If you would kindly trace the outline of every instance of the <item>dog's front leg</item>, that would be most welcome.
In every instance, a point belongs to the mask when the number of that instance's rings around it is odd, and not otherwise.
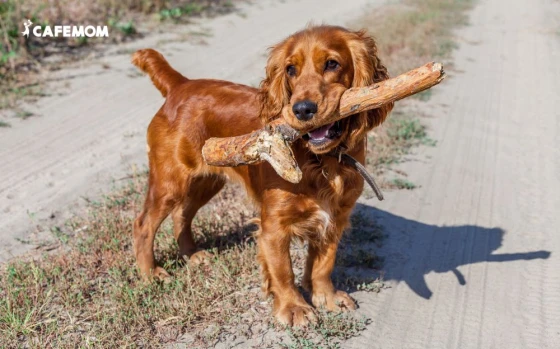
[[[310,322],[316,321],[314,310],[304,299],[294,284],[294,275],[289,251],[291,236],[288,230],[277,222],[271,221],[271,219],[263,219],[261,229],[257,241],[259,250],[258,259],[261,265],[263,281],[263,290],[267,293],[272,293],[274,297],[273,314],[280,323],[291,326],[305,326]]]
[[[329,311],[333,311],[337,312],[345,310],[356,310],[356,304],[346,292],[335,289],[331,279],[331,275],[334,267],[338,245],[338,238],[328,242],[322,242],[318,245],[310,244],[308,250],[308,256],[303,281],[304,288],[312,294],[312,302],[315,307],[319,308],[324,307]]]

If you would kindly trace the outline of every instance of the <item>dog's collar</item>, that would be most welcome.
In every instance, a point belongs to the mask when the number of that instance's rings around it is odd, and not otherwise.
[[[325,155],[336,158],[338,159],[339,163],[343,163],[355,169],[364,179],[370,186],[380,201],[384,200],[383,194],[381,190],[374,180],[373,176],[368,173],[366,168],[357,160],[345,152],[345,150],[339,147],[333,151],[326,154]]]

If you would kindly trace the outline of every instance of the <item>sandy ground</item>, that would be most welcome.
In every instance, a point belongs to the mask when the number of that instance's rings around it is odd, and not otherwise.
[[[385,277],[390,287],[379,294],[353,293],[360,305],[359,312],[373,320],[364,333],[344,344],[349,348],[560,348],[560,149],[560,70],[559,1],[539,0],[481,0],[472,13],[470,26],[458,32],[460,47],[455,54],[455,69],[449,71],[450,77],[426,104],[432,137],[438,141],[437,147],[420,149],[415,160],[403,166],[419,190],[386,192],[386,202],[364,201],[358,207],[385,226],[389,235],[381,252],[385,258]],[[132,78],[134,72],[125,55],[114,53],[82,68],[61,72],[58,77],[71,77],[66,94],[42,99],[34,108],[41,116],[0,131],[0,261],[25,252],[35,246],[16,241],[42,238],[42,228],[51,216],[62,220],[80,201],[80,197],[94,195],[131,170],[131,164],[145,164],[144,137],[147,124],[163,100],[146,78]],[[346,25],[376,3],[370,1],[303,0],[282,2],[266,1],[244,8],[242,14],[233,14],[184,29],[186,33],[202,30],[212,34],[201,38],[207,45],[188,42],[164,43],[161,35],[127,45],[129,49],[152,46],[164,52],[174,66],[189,77],[214,77],[254,85],[262,78],[265,48],[311,20]]]
[[[431,136],[438,141],[437,147],[422,150],[416,161],[408,163],[405,168],[413,182],[422,186],[418,190],[390,192],[384,202],[367,201],[362,208],[387,228],[388,237],[381,251],[385,257],[385,276],[392,288],[382,291],[377,297],[362,293],[353,294],[361,302],[359,311],[374,320],[363,335],[346,343],[346,348],[536,348],[560,348],[560,147],[560,37],[557,32],[560,27],[560,3],[544,0],[499,0],[480,0],[471,15],[470,25],[457,33],[460,47],[455,53],[455,69],[449,71],[450,78],[437,90],[424,111],[435,117],[430,119]]]

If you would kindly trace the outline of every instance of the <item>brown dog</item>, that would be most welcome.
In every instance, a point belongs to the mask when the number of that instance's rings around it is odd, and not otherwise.
[[[295,185],[280,178],[268,164],[230,168],[206,166],[200,153],[206,139],[213,137],[229,137],[245,134],[260,128],[272,119],[284,117],[289,124],[320,125],[323,118],[337,110],[340,97],[347,88],[368,85],[388,78],[387,72],[377,56],[374,40],[363,31],[355,32],[332,26],[315,26],[296,33],[272,48],[268,61],[265,78],[259,89],[219,80],[190,80],[173,70],[159,52],[150,49],[137,51],[133,57],[133,63],[149,75],[166,100],[148,127],[149,187],[144,207],[134,224],[134,248],[138,265],[144,277],[167,277],[166,270],[154,264],[154,236],[161,222],[171,213],[181,255],[192,259],[200,256],[192,236],[191,223],[197,211],[222,189],[228,177],[243,183],[249,194],[261,207],[260,228],[257,237],[264,292],[274,294],[274,314],[280,323],[302,326],[314,319],[314,311],[295,287],[289,249],[293,237],[307,240],[310,246],[302,285],[311,292],[313,305],[332,311],[355,308],[355,303],[346,293],[335,289],[331,280],[338,243],[344,230],[348,227],[350,214],[363,189],[363,179],[355,170],[338,162],[336,158],[326,155],[342,148],[362,163],[365,159],[365,140],[367,132],[384,121],[392,105],[354,115],[335,123],[315,129],[293,145],[293,151],[303,172],[303,180]]]

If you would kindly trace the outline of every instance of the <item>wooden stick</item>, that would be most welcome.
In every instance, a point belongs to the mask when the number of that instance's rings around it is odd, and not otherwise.
[[[293,155],[290,144],[311,130],[308,126],[297,130],[286,124],[282,117],[273,121],[264,128],[242,136],[223,138],[211,138],[207,140],[202,150],[202,154],[207,164],[215,166],[231,167],[258,163],[262,161],[268,161],[280,176],[293,183],[298,183],[301,179],[302,174]],[[445,77],[442,64],[432,62],[391,79],[386,80],[366,87],[348,89],[342,96],[340,100],[338,113],[334,113],[321,121],[322,125],[315,125],[310,127],[318,128],[357,113],[377,108],[385,104],[397,101],[430,88],[440,83]]]

